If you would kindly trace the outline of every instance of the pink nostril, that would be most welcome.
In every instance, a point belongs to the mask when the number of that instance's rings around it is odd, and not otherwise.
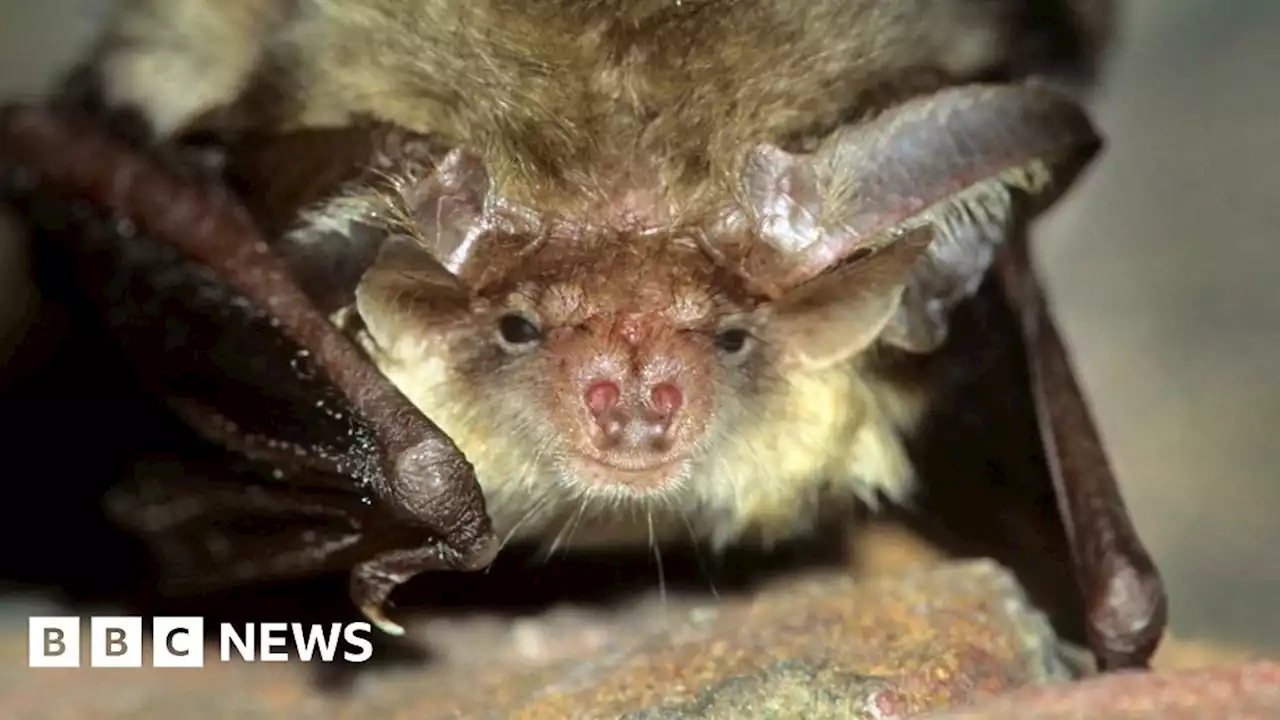
[[[585,401],[592,414],[598,417],[612,408],[617,403],[620,396],[620,391],[617,385],[610,381],[597,381],[588,385],[585,395]]]
[[[669,382],[660,382],[651,389],[650,395],[653,408],[663,415],[669,418],[678,412],[683,403],[683,395],[679,388]]]

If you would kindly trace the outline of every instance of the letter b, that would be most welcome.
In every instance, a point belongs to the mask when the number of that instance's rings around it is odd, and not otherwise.
[[[142,651],[143,629],[141,617],[92,617],[91,622],[90,644],[91,656],[91,667],[142,667]]]
[[[79,617],[29,617],[29,667],[80,667],[80,650],[79,645],[80,621]]]

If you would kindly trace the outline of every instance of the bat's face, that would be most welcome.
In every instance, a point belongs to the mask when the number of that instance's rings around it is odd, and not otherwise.
[[[1052,154],[1080,116],[1051,93],[994,87],[944,92],[908,103],[870,122],[840,129],[811,152],[796,155],[765,144],[745,149],[740,178],[694,214],[634,211],[650,193],[632,193],[628,213],[585,214],[511,201],[489,177],[482,157],[458,149],[390,182],[380,216],[390,235],[355,293],[362,342],[384,373],[455,440],[474,465],[497,529],[556,543],[568,537],[644,543],[650,534],[707,537],[724,544],[749,534],[778,539],[810,529],[819,507],[882,494],[902,498],[912,476],[899,436],[919,410],[859,370],[864,353],[879,342],[927,352],[945,335],[946,309],[974,288],[1013,209],[1015,191],[1047,197],[1057,162],[1079,162],[1074,145]],[[973,147],[949,140],[1002,117],[1019,118],[1008,133],[973,134]],[[994,176],[980,173],[991,156],[1001,158]],[[1040,153],[1021,166],[1027,146]]]
[[[499,255],[497,280],[443,301],[437,285],[390,270],[370,272],[362,293],[365,343],[388,376],[447,432],[474,464],[499,533],[512,531],[549,542],[572,521],[575,541],[645,542],[651,531],[661,536],[695,533],[728,541],[751,529],[775,537],[806,529],[816,486],[832,479],[882,484],[896,490],[905,478],[896,445],[873,419],[852,364],[811,370],[789,361],[788,343],[794,322],[689,238],[614,234],[568,242],[507,238],[512,247],[533,246],[534,250]],[[868,427],[885,438],[859,440]]]
[[[737,287],[716,285],[715,267],[694,243],[676,244],[669,238],[637,238],[619,235],[574,245],[572,254],[560,253],[554,245],[534,254],[520,276],[486,291],[476,321],[491,328],[495,360],[509,376],[512,395],[520,395],[547,433],[539,441],[552,449],[547,463],[560,482],[573,484],[586,492],[623,496],[670,493],[690,480],[691,463],[708,445],[708,433],[724,404],[750,391],[752,375],[761,373],[762,354],[752,352],[751,300]]]

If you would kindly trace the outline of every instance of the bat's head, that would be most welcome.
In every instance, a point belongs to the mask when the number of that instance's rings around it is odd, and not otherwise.
[[[365,345],[386,374],[457,442],[475,465],[497,526],[548,537],[566,524],[590,523],[624,535],[625,517],[640,518],[639,535],[611,539],[643,540],[655,527],[730,539],[752,529],[776,538],[802,528],[820,504],[822,488],[841,487],[847,496],[905,491],[911,477],[897,436],[903,419],[859,369],[867,350],[881,344],[924,353],[944,341],[949,307],[975,290],[1002,235],[1078,170],[1098,146],[1089,123],[1073,104],[1047,91],[994,85],[944,91],[835,132],[810,153],[794,154],[765,143],[744,151],[739,176],[713,212],[687,217],[654,211],[660,222],[646,223],[642,198],[661,196],[647,190],[628,195],[626,213],[581,217],[506,201],[489,181],[482,158],[454,149],[424,173],[399,178],[390,212],[395,228],[355,294]]]
[[[690,233],[643,234],[615,228],[587,228],[574,224],[542,233],[502,232],[478,239],[465,263],[452,269],[441,266],[416,237],[392,238],[359,287],[357,306],[368,343],[390,377],[454,438],[473,461],[494,502],[502,504],[500,488],[519,485],[532,495],[564,492],[614,500],[671,497],[697,481],[695,470],[739,417],[759,413],[757,399],[779,387],[776,348],[766,344],[768,304],[741,276],[724,266]]]

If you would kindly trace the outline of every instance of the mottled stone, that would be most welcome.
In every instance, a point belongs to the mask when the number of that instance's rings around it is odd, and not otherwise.
[[[1119,720],[1158,718],[1162,720],[1257,720],[1280,718],[1280,665],[1269,661],[1204,669],[1120,674],[1096,677],[1063,686],[1025,688],[968,708],[937,712],[927,716],[927,720],[1021,720],[1025,718],[1044,720],[1066,720],[1072,718],[1105,718]]]
[[[627,718],[631,720],[678,718],[894,718],[988,698],[1023,686],[1066,679],[1053,636],[1042,615],[1029,606],[1013,577],[994,563],[977,560],[859,582],[839,571],[812,572],[771,582],[752,595],[712,600],[681,597],[651,598],[603,610],[561,607],[519,621],[495,617],[441,618],[410,626],[410,633],[436,651],[432,662],[363,671],[344,695],[325,695],[309,684],[315,665],[220,663],[214,646],[203,669],[106,670],[102,669],[18,670],[22,660],[10,656],[0,672],[0,715],[8,717],[149,717],[153,716],[499,718]],[[9,632],[0,652],[25,654],[25,633]]]

